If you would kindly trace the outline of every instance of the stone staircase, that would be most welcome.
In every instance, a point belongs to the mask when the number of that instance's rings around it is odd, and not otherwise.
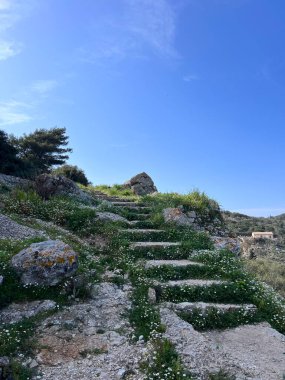
[[[203,289],[213,287],[227,287],[231,285],[230,281],[222,279],[212,278],[190,278],[192,277],[180,279],[177,275],[164,281],[157,280],[157,278],[152,278],[153,274],[157,268],[167,273],[173,267],[179,274],[179,270],[185,270],[197,267],[204,271],[207,271],[207,265],[203,263],[185,257],[185,253],[180,252],[181,241],[168,241],[166,238],[167,234],[165,230],[154,228],[149,219],[151,215],[151,209],[142,204],[127,201],[119,198],[107,198],[115,207],[132,209],[132,213],[131,228],[124,229],[120,230],[120,234],[127,237],[131,242],[129,246],[130,250],[137,259],[142,260],[146,273],[150,272],[150,278],[152,282],[153,289],[157,295],[156,300],[163,307],[167,306],[176,312],[193,312],[193,310],[218,310],[223,313],[229,312],[240,309],[253,311],[256,308],[251,304],[238,304],[218,302],[208,302],[203,297]],[[187,298],[187,290],[195,288],[198,293],[201,289],[201,298],[196,303]],[[171,297],[171,289],[176,288],[178,292],[185,293],[185,301],[181,302],[176,302],[175,297]],[[164,301],[164,294],[170,294]],[[149,226],[141,228],[141,224]]]
[[[149,278],[150,284],[148,291],[149,304],[154,304],[159,311],[162,323],[166,329],[163,336],[172,342],[181,358],[184,366],[200,379],[208,379],[209,371],[216,373],[222,368],[238,375],[237,379],[244,379],[277,380],[279,377],[283,340],[275,336],[276,332],[266,324],[248,324],[247,318],[258,313],[257,308],[245,297],[241,300],[236,296],[237,286],[230,277],[220,276],[219,271],[215,274],[207,261],[201,262],[184,249],[180,241],[173,241],[173,235],[168,239],[167,231],[162,229],[156,229],[150,219],[152,211],[144,205],[112,197],[107,200],[120,209],[125,208],[132,211],[128,217],[130,224],[129,228],[120,230],[120,235],[127,237],[130,242],[129,252],[145,270],[145,275]],[[212,327],[211,323],[213,316],[225,316],[229,321],[234,313],[246,317],[234,327],[225,328],[216,323],[216,327]],[[271,339],[270,346],[274,347],[271,357],[274,358],[277,352],[278,357],[277,364],[264,364],[264,359],[268,354],[265,342]],[[204,333],[200,332],[199,328],[204,322],[209,329]],[[244,360],[253,355],[255,360]]]

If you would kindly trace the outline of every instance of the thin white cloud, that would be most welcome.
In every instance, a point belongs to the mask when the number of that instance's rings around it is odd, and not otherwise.
[[[52,90],[54,90],[58,85],[58,81],[50,79],[48,80],[39,80],[34,82],[22,91],[21,95],[18,95],[15,99],[7,101],[0,101],[0,126],[4,126],[20,124],[29,122],[37,118],[35,113],[38,106],[42,104],[46,99]]]
[[[18,54],[22,51],[23,44],[16,41],[15,42],[11,35],[11,30],[19,21],[25,17],[34,9],[36,5],[34,0],[0,0],[0,60],[5,60],[10,58]]]
[[[58,82],[55,80],[39,80],[35,82],[34,82],[31,87],[32,91],[44,96],[45,95],[46,95],[56,88],[58,86]]]
[[[95,63],[102,61],[118,62],[127,58],[144,59],[148,58],[150,54],[155,54],[164,58],[178,58],[179,56],[175,48],[176,20],[176,12],[170,4],[169,0],[122,0],[119,8],[116,14],[111,13],[103,18],[94,21],[92,28],[91,41],[87,44],[78,49],[79,59],[86,62]]]
[[[0,0],[0,11],[7,10],[11,8],[11,1],[9,0]]]
[[[158,53],[168,56],[177,56],[174,46],[175,32],[175,12],[167,0],[125,0],[126,5],[127,19],[126,28],[135,36],[141,39]]]
[[[0,126],[5,126],[18,124],[28,122],[32,120],[33,119],[31,115],[27,112],[30,107],[28,104],[21,102],[16,101],[12,100],[14,101],[4,102],[0,102]]]
[[[196,75],[185,75],[183,78],[184,81],[186,82],[190,82],[194,81],[199,80],[199,77]]]
[[[0,61],[2,61],[14,56],[20,53],[21,51],[21,45],[14,42],[6,41],[5,40],[3,41],[0,40]]]

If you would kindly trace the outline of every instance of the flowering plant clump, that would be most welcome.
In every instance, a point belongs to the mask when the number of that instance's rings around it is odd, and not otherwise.
[[[176,351],[172,343],[168,340],[154,333],[151,341],[152,349],[147,361],[143,363],[142,368],[146,375],[143,379],[147,380],[192,380],[192,376],[185,371]]]
[[[197,330],[203,331],[205,330],[230,328],[236,327],[240,325],[260,322],[263,320],[262,315],[255,310],[251,309],[242,308],[235,310],[222,311],[217,308],[212,307],[206,313],[199,309],[195,309],[191,312],[183,312],[177,313],[180,317],[189,323]]]

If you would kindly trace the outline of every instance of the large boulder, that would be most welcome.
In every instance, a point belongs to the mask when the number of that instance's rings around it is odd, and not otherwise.
[[[135,194],[141,196],[154,193],[155,192],[157,192],[157,189],[153,181],[149,175],[144,172],[143,172],[139,174],[138,174],[132,178],[123,185],[127,188],[128,188],[132,189]]]
[[[59,240],[50,240],[38,243],[34,243],[11,258],[11,265],[21,277],[22,284],[27,285],[52,286],[58,284],[61,280],[74,274],[78,266],[78,255],[72,250],[70,246]]]
[[[80,189],[75,182],[63,176],[59,175],[42,174],[36,178],[35,184],[35,188],[37,192],[41,197],[48,200],[51,196],[62,195],[72,196],[80,200],[89,202],[92,201],[92,197]]]
[[[191,211],[187,213],[183,212],[182,208],[168,208],[164,209],[162,213],[163,213],[164,221],[167,223],[174,223],[179,226],[189,226],[194,227],[195,222],[196,218],[197,217],[195,212]]]

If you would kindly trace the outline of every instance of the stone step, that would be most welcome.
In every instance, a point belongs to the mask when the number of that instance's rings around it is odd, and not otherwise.
[[[118,205],[113,202],[110,203],[115,207],[119,207],[117,208],[123,209],[123,208],[128,210],[131,211],[145,213],[143,214],[148,213],[150,216],[150,213],[151,209],[145,206],[131,205],[122,205],[124,204]]]
[[[222,312],[226,312],[238,310],[255,311],[257,310],[256,306],[252,304],[224,304],[216,303],[194,302],[184,302],[180,303],[166,302],[164,305],[169,308],[177,312],[188,312],[190,313],[197,309],[200,310],[203,315],[206,314],[209,310],[213,309],[217,309]]]
[[[171,287],[180,286],[178,287],[186,286],[201,287],[214,285],[218,285],[230,283],[228,281],[218,280],[190,279],[186,279],[184,280],[180,280],[164,282],[160,282],[155,280],[153,283],[155,286]]]
[[[131,220],[133,221],[129,221],[130,226],[134,226],[133,229],[137,229],[134,227],[137,225],[143,224],[141,223],[147,223],[145,224],[149,225],[149,230],[150,228],[150,227],[152,224],[152,222],[145,222],[141,220]],[[145,215],[144,213],[143,215]]]
[[[122,229],[118,232],[122,233],[126,233],[137,234],[135,233],[142,234],[162,233],[166,232],[164,230],[152,229]]]
[[[195,266],[199,266],[201,267],[206,266],[202,263],[188,260],[148,260],[145,265],[145,269],[154,268],[152,267],[169,266],[176,267]]]
[[[177,242],[135,242],[130,245],[131,250],[132,249],[141,248],[166,248],[171,247],[180,246],[181,243]]]
[[[119,202],[123,204],[130,203],[130,202],[132,203],[136,203],[134,202],[129,199],[125,199],[113,197],[102,196],[98,196],[100,197],[96,197],[102,200],[104,200],[112,203],[113,202]]]
[[[121,201],[117,200],[115,201],[111,201],[112,205],[118,207],[118,206],[129,207],[139,207],[138,204],[139,203],[128,201]]]

